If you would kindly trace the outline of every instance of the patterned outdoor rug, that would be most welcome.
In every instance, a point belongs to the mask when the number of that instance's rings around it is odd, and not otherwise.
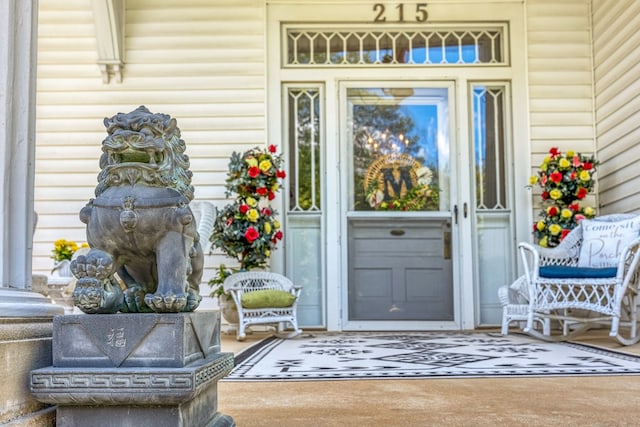
[[[235,357],[235,369],[222,381],[285,381],[320,380],[424,378],[519,377],[581,375],[586,376],[640,374],[640,357],[575,343],[548,343],[523,335],[502,336],[498,333],[468,333],[446,332],[400,333],[306,333],[294,339],[266,338]]]

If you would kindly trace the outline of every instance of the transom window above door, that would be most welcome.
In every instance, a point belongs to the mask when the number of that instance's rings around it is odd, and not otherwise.
[[[336,66],[456,66],[507,65],[508,59],[506,41],[506,25],[493,25],[481,26],[411,27],[382,30],[378,27],[372,28],[354,26],[325,28],[315,27],[302,28],[298,27],[285,27],[283,33],[286,49],[285,67]]]

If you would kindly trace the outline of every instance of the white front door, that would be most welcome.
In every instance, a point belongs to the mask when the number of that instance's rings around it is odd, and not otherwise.
[[[341,82],[339,90],[341,150],[343,159],[341,168],[343,196],[340,217],[344,219],[341,245],[346,251],[342,292],[344,329],[395,330],[442,328],[457,329],[456,309],[454,295],[459,292],[455,285],[454,259],[461,249],[454,236],[458,231],[455,209],[456,165],[455,128],[452,123],[450,109],[455,95],[452,82],[415,82],[378,81],[374,82]]]

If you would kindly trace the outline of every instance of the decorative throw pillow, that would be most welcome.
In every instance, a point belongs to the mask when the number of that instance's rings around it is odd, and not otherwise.
[[[290,307],[296,299],[294,295],[289,292],[277,290],[265,289],[267,290],[262,290],[243,293],[241,299],[241,303],[244,308],[252,309],[267,308],[279,308]]]
[[[640,236],[640,215],[630,219],[614,222],[610,222],[599,220],[583,220],[581,224],[583,231],[583,240],[579,256],[578,266],[582,267],[599,268],[616,267],[620,258],[622,249],[627,245]]]

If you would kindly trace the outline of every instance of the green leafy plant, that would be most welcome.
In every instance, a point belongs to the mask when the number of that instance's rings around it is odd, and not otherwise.
[[[539,185],[542,189],[542,209],[540,213],[540,218],[533,226],[533,233],[538,245],[545,247],[556,247],[571,230],[577,226],[582,219],[595,217],[595,208],[588,206],[583,206],[582,201],[594,187],[594,181],[593,176],[596,171],[597,162],[593,156],[588,156],[570,151],[563,153],[554,147],[549,150],[549,154],[543,161],[537,174],[530,177],[530,185]]]

